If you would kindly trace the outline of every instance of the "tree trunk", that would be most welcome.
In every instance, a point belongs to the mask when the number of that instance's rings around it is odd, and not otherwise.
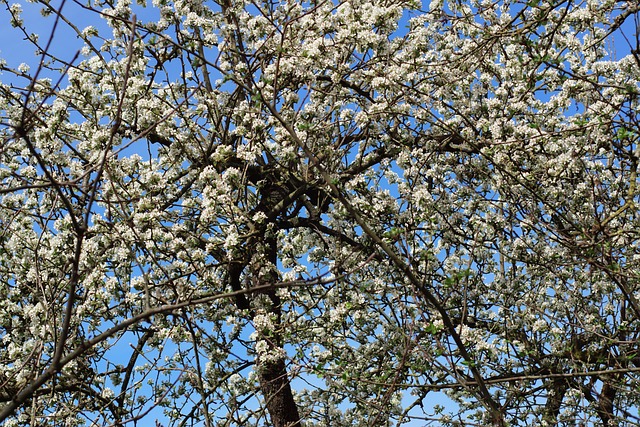
[[[261,390],[266,401],[266,405],[271,417],[273,427],[301,427],[300,417],[297,406],[293,398],[293,395],[286,369],[284,358],[279,358],[274,361],[258,361],[260,384]]]
[[[604,427],[612,427],[617,425],[614,414],[614,407],[613,403],[616,396],[616,391],[615,387],[611,385],[611,383],[607,381],[603,381],[604,383],[598,398],[598,406],[597,411]]]
[[[286,367],[286,361],[281,330],[281,300],[274,289],[264,291],[270,301],[269,311],[274,319],[273,330],[269,331],[268,341],[269,345],[268,354],[272,357],[264,358],[257,356],[257,366],[261,391],[265,400],[267,409],[271,417],[273,427],[301,427],[301,422],[299,412],[294,399]],[[265,254],[269,265],[252,265],[252,272],[254,279],[257,279],[259,285],[276,283],[279,278],[277,267],[277,240],[272,236],[263,236]]]
[[[547,384],[547,401],[544,410],[543,419],[547,424],[549,426],[556,426],[558,423],[558,418],[562,405],[563,400],[568,389],[568,385],[565,379],[552,379]]]
[[[271,303],[271,313],[275,315],[276,322],[269,341],[269,353],[283,355],[275,359],[262,360],[258,359],[258,366],[261,389],[274,427],[297,427],[301,426],[299,411],[294,400],[289,378],[287,373],[281,331],[281,300],[274,289],[266,291]],[[276,268],[277,262],[277,240],[272,237],[267,237],[265,241],[267,256],[271,264],[270,271],[262,279],[273,283],[277,281],[278,275]]]

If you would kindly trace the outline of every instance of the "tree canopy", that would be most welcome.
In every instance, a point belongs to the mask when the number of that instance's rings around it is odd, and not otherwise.
[[[517,426],[640,425],[640,192],[638,188],[640,71],[639,6],[634,1],[610,0],[172,0],[43,0],[21,5],[2,0],[1,24],[33,46],[20,60],[0,60],[0,420],[6,427],[52,425],[258,427],[473,425]],[[31,27],[22,10],[36,7],[47,26]]]

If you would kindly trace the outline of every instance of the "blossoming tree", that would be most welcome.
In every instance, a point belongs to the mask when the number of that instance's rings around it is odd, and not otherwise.
[[[638,161],[640,66],[638,23],[640,7],[634,2],[617,0],[432,0],[308,0],[193,0],[38,2],[52,33],[36,36],[21,15],[22,7],[3,0],[2,22],[34,46],[36,57],[0,62],[0,416],[6,426],[77,425],[267,426],[508,425],[637,425],[640,400],[640,278]],[[55,34],[72,30],[79,41],[78,52],[55,48],[66,41]],[[611,37],[630,54],[614,55]]]

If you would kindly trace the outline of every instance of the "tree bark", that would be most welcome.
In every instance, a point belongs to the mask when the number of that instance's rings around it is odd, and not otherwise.
[[[261,390],[266,400],[267,409],[271,417],[273,427],[301,427],[301,422],[299,412],[295,402],[286,369],[285,360],[281,357],[274,361],[258,361],[260,384]]]
[[[558,418],[562,405],[563,400],[568,389],[568,385],[565,379],[553,379],[548,382],[547,387],[548,392],[547,399],[544,410],[543,419],[547,424],[549,426],[556,426],[558,423]]]
[[[273,330],[270,330],[267,338],[269,345],[268,358],[257,356],[257,366],[261,391],[266,403],[266,407],[271,417],[271,422],[274,427],[298,427],[302,425],[298,408],[295,402],[286,366],[286,361],[281,330],[281,300],[274,289],[264,291],[269,300],[268,310],[274,320]],[[264,251],[266,266],[260,263],[251,265],[252,276],[258,286],[277,282],[279,278],[277,267],[278,254],[277,245],[277,239],[263,229],[256,247],[258,251]],[[270,222],[274,223],[278,229],[276,218],[269,218],[269,213],[273,214],[273,210],[278,206],[283,210],[287,210],[287,205],[282,205],[283,190],[279,184],[265,186],[261,192],[261,198],[257,208],[268,216]]]
[[[602,421],[602,425],[606,427],[612,427],[617,425],[614,414],[614,407],[613,402],[615,401],[616,393],[616,389],[609,381],[603,380],[604,382],[600,393],[598,397],[597,410],[598,415]]]

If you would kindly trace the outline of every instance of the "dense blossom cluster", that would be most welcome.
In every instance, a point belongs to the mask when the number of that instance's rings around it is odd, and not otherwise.
[[[59,5],[47,1],[19,4],[2,0],[1,21],[34,46],[37,60],[0,61],[0,420],[7,425],[135,425],[138,421],[180,426],[577,425],[635,425],[640,422],[640,234],[638,163],[640,76],[638,5],[622,0],[549,1],[545,0],[334,0],[314,1],[100,0]],[[35,6],[62,32],[78,38],[77,56],[54,48],[59,36],[33,35],[24,9]]]

